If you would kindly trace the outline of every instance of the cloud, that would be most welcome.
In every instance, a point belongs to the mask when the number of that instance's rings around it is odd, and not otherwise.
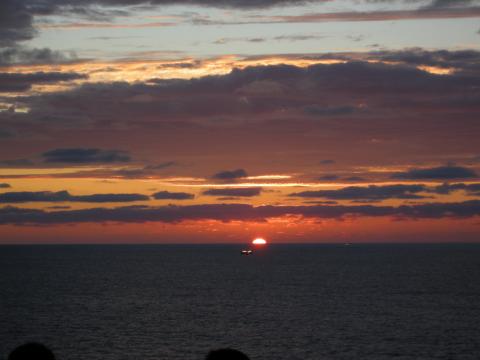
[[[266,221],[270,218],[292,215],[298,215],[306,218],[329,219],[342,219],[348,216],[355,217],[392,217],[406,219],[433,219],[456,218],[470,218],[480,215],[480,201],[475,200],[456,203],[436,203],[416,205],[406,205],[397,207],[387,206],[359,205],[350,206],[334,205],[300,206],[275,206],[271,205],[255,207],[247,204],[207,204],[183,206],[172,205],[159,207],[131,206],[112,208],[98,208],[64,211],[55,211],[47,212],[42,210],[11,207],[0,208],[0,224],[31,225],[60,224],[92,222],[101,223],[112,222],[135,223],[154,222],[179,223],[183,221],[208,220],[215,220],[224,222],[235,221]]]
[[[292,15],[271,17],[259,22],[265,23],[297,23],[320,22],[341,22],[378,21],[412,20],[417,19],[444,19],[467,18],[476,18],[480,16],[480,7],[428,7],[414,10],[391,10],[381,11],[359,12],[349,11],[343,12],[321,13],[298,15]]]
[[[57,192],[45,191],[39,192],[9,192],[0,194],[0,203],[14,203],[37,202],[83,202],[98,203],[121,202],[129,202],[150,200],[148,196],[140,194],[102,194],[80,195],[72,195],[67,191],[59,191]]]
[[[8,46],[12,46],[18,41],[30,40],[34,36],[35,32],[32,25],[33,20],[33,16],[25,6],[23,1],[11,0],[2,0],[0,3],[0,47]]]
[[[480,52],[473,50],[460,50],[456,51],[442,50],[434,50],[430,51],[420,48],[408,48],[396,51],[377,51],[366,54],[366,58],[374,59],[379,61],[398,62],[408,65],[417,66],[430,66],[448,69],[455,69],[457,72],[468,73],[473,71],[478,74],[478,65],[480,61]]]
[[[38,72],[36,73],[30,73],[26,74],[16,73],[0,73],[0,92],[22,92],[30,90],[33,85],[40,84],[50,84],[81,79],[86,79],[88,75],[71,72],[70,73],[64,72]]]
[[[129,155],[124,151],[114,150],[105,150],[93,148],[61,148],[57,149],[51,150],[42,154],[45,162],[50,163],[68,163],[77,164],[100,163],[106,163],[129,162],[131,159]]]
[[[247,172],[243,169],[235,169],[237,170],[226,171],[222,171],[217,173],[212,176],[212,178],[222,180],[233,180],[246,177],[248,176]]]
[[[339,203],[337,201],[327,200],[322,201],[320,200],[306,200],[308,201],[303,201],[304,204],[308,204],[323,205],[335,205]]]
[[[347,166],[373,156],[377,159],[391,153],[399,163],[409,163],[421,152],[434,151],[437,158],[463,153],[476,153],[474,135],[480,131],[480,124],[474,116],[480,109],[480,73],[466,76],[463,71],[445,75],[435,75],[401,63],[392,65],[371,62],[346,60],[346,63],[312,65],[305,68],[287,65],[259,66],[236,70],[224,75],[210,76],[187,80],[153,80],[147,83],[99,83],[84,85],[69,91],[29,96],[15,99],[20,105],[30,109],[28,113],[0,113],[0,120],[4,126],[27,138],[36,136],[51,137],[65,134],[69,137],[63,143],[78,144],[87,132],[75,130],[89,129],[87,144],[102,144],[101,134],[110,134],[112,143],[125,140],[131,133],[143,135],[128,143],[137,153],[150,154],[145,160],[149,163],[156,160],[155,152],[143,150],[145,146],[154,147],[153,142],[142,143],[141,138],[166,136],[154,149],[181,151],[172,139],[181,136],[199,157],[216,152],[221,158],[234,151],[241,157],[234,162],[240,166],[245,158],[266,162],[266,157],[284,152],[287,162],[293,163],[294,151],[298,154],[312,153],[308,161],[314,164],[323,159],[334,159]],[[312,104],[333,108],[351,104],[361,109],[346,116],[319,116],[314,118],[304,112],[304,108]],[[251,91],[247,93],[245,89],[259,88],[258,83],[276,84],[277,91]],[[348,149],[335,140],[340,138],[354,150],[347,156]],[[211,130],[218,131],[215,142],[211,141]],[[351,59],[356,56],[348,53],[345,58]],[[471,66],[471,60],[466,61],[466,66]]]
[[[228,21],[205,18],[193,20],[196,25],[236,25],[259,24],[294,23],[309,23],[332,22],[362,22],[385,21],[412,20],[435,19],[476,18],[480,16],[480,7],[474,7],[470,6],[462,7],[424,7],[411,10],[349,11],[326,12],[316,13],[309,13],[297,15],[259,16],[253,16],[245,20]]]
[[[460,7],[472,5],[479,5],[480,3],[478,0],[432,0],[431,4],[430,4],[426,7],[431,8],[441,8]]]
[[[318,163],[321,165],[331,165],[335,164],[335,161],[330,159],[325,159],[323,160],[322,160]]]
[[[392,175],[391,177],[395,179],[413,180],[430,179],[447,179],[470,178],[474,178],[478,176],[472,169],[464,167],[456,166],[442,166],[440,167],[427,168],[419,169],[413,169],[403,172],[399,172]]]
[[[334,200],[374,200],[397,199],[421,199],[425,197],[417,194],[426,191],[426,187],[423,185],[402,185],[393,185],[381,186],[371,185],[367,187],[350,186],[335,190],[307,191],[289,194],[292,197],[315,198],[324,198]]]
[[[203,192],[203,195],[214,196],[238,197],[252,197],[260,195],[262,191],[262,187],[250,187],[248,188],[224,188],[210,189]]]
[[[213,42],[213,44],[222,45],[229,43],[236,42],[242,42],[259,43],[264,42],[268,39],[264,38],[254,37],[256,38],[221,38]]]
[[[326,175],[325,175],[318,177],[318,180],[323,181],[331,181],[338,180],[340,176],[332,174],[328,174]]]
[[[196,196],[193,194],[182,192],[175,192],[161,191],[153,194],[152,193],[152,197],[158,200],[161,199],[182,200],[187,200],[192,199]]]
[[[0,188],[10,188],[11,186],[10,184],[6,183],[0,183]]]
[[[79,60],[74,53],[69,53],[67,54],[47,48],[32,48],[32,49],[19,46],[1,49],[0,50],[0,66],[23,65],[59,64],[64,63],[71,63]]]
[[[451,184],[445,183],[444,184],[437,186],[433,189],[431,191],[438,194],[449,194],[453,192],[461,190],[465,191],[468,195],[473,196],[480,196],[480,183],[467,184],[463,183],[455,183]]]
[[[265,37],[237,37],[221,38],[213,42],[213,44],[222,45],[234,42],[240,42],[261,43],[272,40],[277,41],[287,41],[291,42],[311,40],[316,40],[325,38],[325,36],[308,34],[303,35],[285,35],[277,36],[269,38]]]
[[[298,35],[283,35],[274,37],[273,39],[279,41],[288,41],[293,42],[300,41],[313,40],[324,39],[326,36],[321,35],[307,34],[300,35],[302,34]]]
[[[436,76],[415,68],[398,65],[350,61],[346,63],[313,65],[306,68],[284,65],[252,67],[234,70],[226,75],[210,76],[187,80],[152,80],[147,84],[108,83],[86,84],[67,92],[44,94],[23,99],[24,106],[31,109],[29,114],[9,114],[10,118],[33,122],[42,120],[46,122],[71,123],[78,127],[94,122],[98,125],[122,122],[127,125],[139,122],[132,119],[142,119],[141,124],[184,122],[192,121],[206,123],[213,127],[212,118],[222,118],[221,124],[239,117],[248,117],[252,121],[262,116],[268,117],[274,114],[286,113],[311,120],[304,110],[313,104],[320,121],[338,117],[340,113],[348,114],[349,119],[373,114],[391,118],[400,112],[415,111],[415,114],[431,114],[432,110],[450,109],[465,112],[475,110],[480,98],[480,76],[466,77],[462,75]],[[365,104],[365,110],[350,112],[351,108],[344,108],[347,103]],[[468,97],[454,96],[465,92],[469,93]],[[18,121],[12,121],[18,127]]]
[[[413,4],[417,3],[427,8],[431,8],[460,7],[472,5],[480,5],[480,0],[429,0],[430,2],[425,5],[426,0],[364,0],[365,2],[370,3],[391,3],[398,2],[408,4]]]

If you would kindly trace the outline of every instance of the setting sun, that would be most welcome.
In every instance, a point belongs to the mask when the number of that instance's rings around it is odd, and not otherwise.
[[[267,244],[266,240],[262,238],[257,238],[252,241],[253,246],[254,245],[263,245]]]

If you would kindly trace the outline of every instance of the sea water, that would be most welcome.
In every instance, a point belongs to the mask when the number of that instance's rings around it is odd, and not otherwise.
[[[59,359],[77,360],[168,359],[175,360],[202,359],[211,348],[231,347],[244,351],[252,360],[391,359],[480,359],[480,245],[353,245],[271,245],[248,256],[242,256],[238,245],[26,246],[0,246],[0,358],[5,358],[14,347],[28,341],[39,341],[51,347]]]

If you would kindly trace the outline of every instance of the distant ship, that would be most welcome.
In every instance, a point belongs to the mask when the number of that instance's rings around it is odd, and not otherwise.
[[[249,250],[245,249],[243,250],[241,250],[241,254],[244,255],[251,255],[253,252],[253,250],[247,249]]]

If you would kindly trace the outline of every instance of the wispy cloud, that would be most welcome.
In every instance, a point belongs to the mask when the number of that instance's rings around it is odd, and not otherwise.
[[[194,19],[193,22],[198,25],[235,25],[281,23],[307,23],[330,22],[361,22],[384,21],[414,20],[437,19],[476,18],[480,17],[480,7],[450,8],[448,7],[444,8],[431,7],[412,10],[398,10],[376,11],[361,12],[357,11],[318,13],[298,15],[287,15],[267,16],[259,15],[251,16],[243,20],[229,21],[225,21],[207,18]]]

